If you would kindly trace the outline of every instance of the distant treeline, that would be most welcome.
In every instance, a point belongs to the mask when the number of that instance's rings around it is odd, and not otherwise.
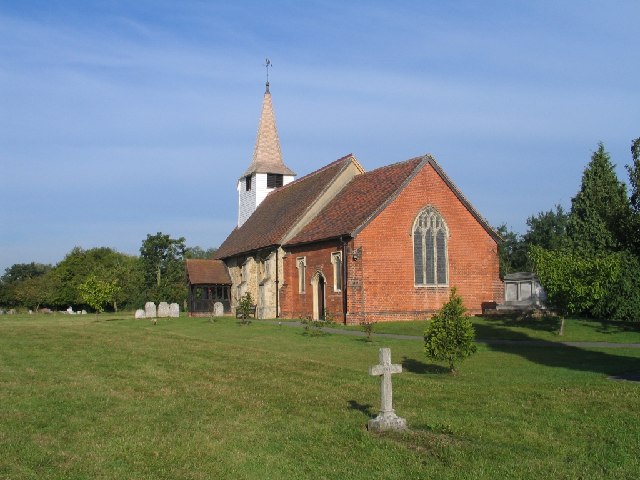
[[[66,310],[70,305],[75,310],[83,308],[95,311],[95,298],[104,298],[104,305],[97,308],[110,310],[141,308],[146,301],[159,301],[176,302],[183,306],[187,298],[185,258],[211,258],[217,249],[204,250],[200,247],[186,247],[184,238],[173,239],[159,231],[156,235],[148,235],[142,243],[139,256],[128,255],[103,246],[86,250],[79,247],[74,248],[55,266],[32,262],[11,265],[0,278],[0,306],[6,309],[21,308],[36,311],[43,308],[54,310]]]

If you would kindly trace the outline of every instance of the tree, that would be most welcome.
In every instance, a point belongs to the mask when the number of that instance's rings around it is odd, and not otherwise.
[[[508,229],[505,223],[498,227],[497,232],[501,236],[502,240],[498,247],[499,260],[500,264],[500,274],[503,278],[505,274],[527,270],[526,246],[523,241],[520,235]]]
[[[164,301],[171,302],[179,302],[185,299],[187,294],[186,277],[184,262],[186,249],[184,236],[178,239],[171,239],[169,235],[159,232],[155,235],[148,234],[140,249],[141,257],[140,256],[147,297],[156,302]]]
[[[596,303],[591,311],[592,317],[617,321],[640,321],[640,258],[628,251],[623,251],[610,254],[616,257],[617,266],[615,274],[607,283],[604,296]]]
[[[5,269],[5,273],[1,278],[2,281],[8,283],[13,283],[37,277],[38,276],[43,275],[52,269],[52,265],[32,262],[30,263],[15,264]]]
[[[11,287],[13,296],[18,303],[23,306],[38,311],[41,305],[48,303],[51,296],[51,284],[49,280],[50,274],[46,274],[37,276],[13,283]]]
[[[555,210],[551,210],[544,212],[540,212],[535,216],[529,217],[526,222],[529,230],[524,235],[523,240],[527,248],[532,245],[536,245],[548,250],[557,250],[567,245],[567,225],[569,216],[564,210],[561,205],[557,204]]]
[[[630,213],[626,187],[617,177],[608,153],[604,150],[604,146],[601,142],[584,171],[580,190],[572,200],[572,206],[567,225],[567,232],[575,248],[585,251],[607,252],[620,250],[624,242],[626,226],[629,221]]]
[[[52,271],[52,281],[54,293],[52,300],[53,304],[59,306],[77,305],[84,303],[80,295],[79,286],[93,274],[100,280],[109,282],[116,281],[120,289],[113,299],[115,311],[119,302],[131,306],[140,303],[141,279],[139,261],[136,257],[124,254],[107,247],[101,247],[85,250],[79,247],[74,247]]]
[[[98,313],[102,313],[106,304],[113,302],[118,289],[117,283],[115,280],[107,281],[98,279],[95,274],[91,274],[85,281],[78,286],[78,289],[82,302],[88,305],[95,310],[97,318]]]
[[[32,262],[31,263],[15,264],[5,269],[5,273],[0,279],[0,304],[10,306],[19,306],[19,305],[37,310],[41,304],[49,300],[51,291],[50,286],[50,277],[48,274],[52,269],[51,265]]]
[[[186,249],[184,257],[187,259],[212,259],[218,249],[213,247],[206,250],[198,246],[194,247],[189,247]]]
[[[640,256],[640,138],[636,138],[632,143],[631,149],[632,157],[632,165],[625,165],[629,175],[629,182],[631,187],[630,204],[632,214],[629,222],[627,238],[627,244],[636,256]]]
[[[451,292],[449,301],[434,315],[424,333],[424,350],[427,357],[436,360],[447,361],[451,373],[455,373],[455,362],[466,358],[476,352],[477,348],[474,342],[475,332],[472,324],[469,319],[461,298],[454,287]]]
[[[544,249],[536,246],[532,246],[529,253],[534,269],[547,295],[547,303],[563,317],[570,315],[593,315],[597,305],[607,296],[611,283],[621,275],[621,265],[619,256],[612,252],[594,252],[578,251],[569,248],[553,251]]]
[[[632,155],[632,165],[625,165],[628,172],[631,188],[630,204],[635,213],[640,214],[640,137],[632,141],[631,151]]]

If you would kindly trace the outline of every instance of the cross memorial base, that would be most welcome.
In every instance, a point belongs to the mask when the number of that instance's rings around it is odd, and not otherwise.
[[[381,432],[379,431],[398,430],[403,430],[407,429],[407,425],[405,419],[398,416],[392,412],[391,413],[379,414],[376,418],[369,420],[367,427],[369,431],[374,431]]]

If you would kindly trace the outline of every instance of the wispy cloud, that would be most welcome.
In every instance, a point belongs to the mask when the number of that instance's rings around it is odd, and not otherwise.
[[[251,158],[263,89],[265,56],[273,59],[272,88],[285,161],[301,175],[352,151],[368,169],[431,151],[482,213],[494,224],[504,222],[522,230],[526,217],[561,202],[567,205],[579,182],[580,174],[598,140],[605,141],[623,178],[630,140],[640,135],[639,65],[631,55],[640,48],[635,22],[640,13],[637,2],[538,2],[532,3],[494,2],[295,2],[275,0],[267,9],[259,2],[140,1],[127,4],[104,2],[20,2],[0,6],[0,171],[2,178],[0,220],[0,272],[13,263],[35,260],[54,262],[74,246],[106,245],[135,253],[143,237],[160,229],[204,247],[218,245],[234,225],[237,205],[235,182]]]

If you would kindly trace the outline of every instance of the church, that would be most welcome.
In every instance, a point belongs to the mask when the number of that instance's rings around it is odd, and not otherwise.
[[[430,154],[416,157],[367,172],[353,154],[349,154],[299,178],[283,161],[269,85],[267,81],[252,162],[238,179],[238,223],[216,252],[216,261],[223,263],[228,274],[230,309],[234,310],[247,291],[255,301],[257,318],[299,318],[328,319],[347,324],[428,318],[448,300],[451,289],[456,287],[470,313],[480,313],[483,307],[503,299],[503,285],[499,277],[498,234],[474,208]]]

